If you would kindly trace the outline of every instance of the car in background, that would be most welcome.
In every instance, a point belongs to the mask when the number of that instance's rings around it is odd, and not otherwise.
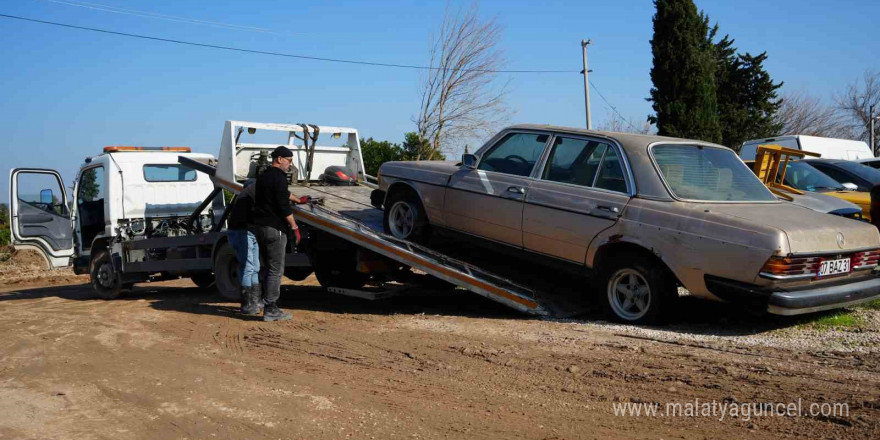
[[[629,323],[652,323],[674,309],[679,284],[694,296],[748,304],[774,314],[791,315],[840,307],[880,297],[880,275],[874,270],[880,261],[880,234],[874,225],[814,211],[779,200],[730,148],[701,141],[540,125],[516,125],[500,131],[474,154],[464,154],[460,163],[449,161],[386,162],[381,166],[379,187],[371,198],[383,208],[385,232],[398,239],[425,244],[433,230],[445,229],[487,246],[501,245],[539,265],[543,276],[552,277],[554,269],[579,271],[593,278],[576,287],[586,294],[597,293],[612,318]]]
[[[786,135],[768,138],[749,140],[743,143],[739,150],[739,156],[745,160],[754,160],[759,146],[773,144],[788,148],[820,154],[821,158],[853,160],[873,158],[874,154],[865,142],[853,140],[802,135]]]
[[[856,162],[860,163],[860,164],[868,166],[875,169],[880,169],[880,158],[874,157],[869,158],[857,160]]]
[[[784,184],[803,191],[807,191],[837,198],[856,205],[861,211],[861,216],[865,219],[870,221],[870,193],[850,190],[841,183],[832,178],[815,167],[808,161],[800,161],[789,161],[786,168]]]
[[[846,160],[818,158],[820,159],[805,159],[804,161],[845,186],[856,191],[869,192],[874,185],[880,184],[880,170],[871,167],[857,162]]]

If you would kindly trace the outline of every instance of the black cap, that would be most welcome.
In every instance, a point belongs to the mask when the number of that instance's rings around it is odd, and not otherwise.
[[[293,153],[291,150],[284,146],[277,146],[270,155],[274,158],[282,157],[286,158],[293,157]]]

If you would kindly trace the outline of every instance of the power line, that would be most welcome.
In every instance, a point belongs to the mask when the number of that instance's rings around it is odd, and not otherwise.
[[[436,67],[401,64],[374,62],[330,58],[302,55],[239,48],[235,47],[193,42],[136,34],[113,31],[96,28],[79,26],[4,14],[0,14],[0,17],[61,27],[134,38],[193,46],[239,52],[299,59],[383,67],[402,68],[420,70],[442,70]],[[482,69],[462,69],[462,71],[471,72],[504,73],[510,74],[519,73],[580,73],[573,70],[504,70]]]
[[[592,81],[590,81],[590,85],[596,92],[609,108],[615,113],[634,130],[639,130],[615,108],[596,87]]]
[[[197,19],[157,13],[153,12],[133,9],[123,8],[95,3],[65,0],[41,0],[46,2],[60,4],[105,12],[157,19],[175,22],[208,26],[223,28],[234,30],[254,32],[279,35],[295,35],[299,33],[289,32],[283,33],[264,28]]]

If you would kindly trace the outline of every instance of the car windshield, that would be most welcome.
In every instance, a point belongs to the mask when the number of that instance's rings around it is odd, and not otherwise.
[[[790,162],[787,166],[784,184],[795,188],[808,191],[829,190],[837,190],[844,189],[843,185],[826,174],[808,164],[803,162],[796,161]]]
[[[759,202],[776,201],[776,199],[757,177],[748,169],[731,149],[693,145],[658,145],[652,148],[652,154],[658,168],[673,195],[683,199],[702,201],[715,201]]]

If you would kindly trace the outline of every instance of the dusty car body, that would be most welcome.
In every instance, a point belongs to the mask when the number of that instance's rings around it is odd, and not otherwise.
[[[585,130],[541,125],[516,125],[499,132],[473,155],[464,155],[461,162],[387,162],[380,167],[381,182],[373,198],[384,206],[386,233],[419,242],[434,228],[450,229],[579,267],[594,275],[611,316],[629,322],[654,322],[673,307],[678,283],[699,297],[755,304],[773,314],[800,314],[869,300],[880,295],[880,280],[873,270],[880,259],[880,233],[870,224],[818,212],[778,200],[729,148],[700,141]]]

